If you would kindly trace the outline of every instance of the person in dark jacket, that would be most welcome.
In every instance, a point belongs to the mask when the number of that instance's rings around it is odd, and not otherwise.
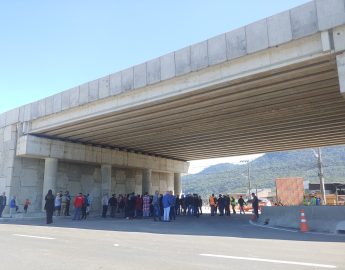
[[[221,193],[220,195],[219,193],[219,197],[217,201],[218,206],[219,210],[220,216],[224,216],[224,209],[225,205],[224,204],[224,200]]]
[[[5,192],[4,191],[0,197],[0,217],[2,217],[2,215],[3,211],[6,206],[7,200]]]
[[[193,194],[192,201],[192,207],[193,215],[197,217],[199,217],[199,199],[197,194]]]
[[[257,220],[259,218],[258,209],[259,205],[259,201],[256,195],[254,194],[256,193],[252,193],[253,200],[252,205],[254,213],[256,217]]]
[[[240,196],[239,200],[238,198],[238,203],[240,206],[240,214],[243,214],[241,213],[245,214],[244,207],[245,203],[246,204],[242,196]]]
[[[47,224],[51,224],[53,221],[53,215],[55,207],[55,199],[52,193],[52,189],[51,191],[50,189],[45,197],[45,204],[44,208],[46,212],[46,222]]]

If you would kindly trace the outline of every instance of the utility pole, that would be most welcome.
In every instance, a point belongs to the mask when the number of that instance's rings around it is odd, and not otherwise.
[[[321,149],[319,146],[318,149],[317,154],[315,150],[313,150],[316,157],[317,157],[318,161],[318,167],[319,171],[318,175],[320,180],[320,189],[321,195],[322,205],[326,205],[326,198],[325,191],[324,176],[323,167],[321,153]]]
[[[250,161],[248,160],[243,160],[239,161],[242,163],[246,163],[248,165],[247,169],[247,173],[248,187],[248,200],[252,199],[251,198],[251,187],[250,172]]]
[[[326,201],[325,189],[324,178],[323,167],[321,153],[321,149],[322,148],[318,147],[318,158],[319,172],[320,184],[320,188],[322,199],[322,205],[326,205],[327,202]]]

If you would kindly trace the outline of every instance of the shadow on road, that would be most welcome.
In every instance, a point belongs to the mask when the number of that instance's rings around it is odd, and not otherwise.
[[[51,225],[46,225],[44,219],[18,220],[6,220],[0,221],[0,225],[5,224],[55,227],[68,228],[125,232],[136,232],[157,234],[207,236],[232,237],[238,238],[261,239],[284,240],[305,241],[328,242],[345,242],[345,237],[342,235],[325,235],[313,234],[275,230],[268,228],[257,227],[249,224],[250,215],[231,215],[230,217],[224,216],[212,216],[205,214],[198,218],[190,216],[178,216],[175,221],[169,222],[154,222],[153,219],[138,219],[128,220],[119,217],[115,218],[109,218],[103,219],[99,217],[92,217],[87,220],[79,221],[73,221],[71,217],[54,217],[54,223]]]

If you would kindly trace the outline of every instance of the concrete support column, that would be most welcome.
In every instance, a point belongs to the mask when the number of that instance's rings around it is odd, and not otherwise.
[[[182,190],[182,186],[181,173],[174,173],[174,194],[176,195],[180,195]]]
[[[341,54],[336,56],[337,64],[338,75],[340,88],[340,92],[345,98],[345,53],[343,53]]]
[[[107,164],[102,164],[101,167],[101,182],[102,180],[101,189],[101,196],[103,197],[104,194],[108,194],[110,197],[111,189],[111,174],[112,166]]]
[[[44,209],[45,201],[45,197],[47,193],[50,188],[53,192],[54,195],[56,191],[56,185],[58,166],[58,159],[54,158],[46,158],[45,161],[44,179],[43,184],[43,192],[42,209]]]
[[[152,171],[151,169],[145,169],[143,170],[142,183],[142,194],[145,194],[145,192],[148,192],[150,195],[152,183],[151,179]]]

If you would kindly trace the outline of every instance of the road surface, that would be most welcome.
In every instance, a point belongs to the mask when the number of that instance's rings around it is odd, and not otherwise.
[[[108,269],[171,269],[175,270],[180,269],[240,269],[345,269],[345,236],[314,234],[308,234],[257,227],[249,224],[249,215],[225,217],[211,217],[205,215],[199,218],[191,217],[178,217],[176,221],[166,223],[149,220],[101,219],[96,217],[86,221],[73,221],[69,218],[54,219],[54,224],[46,226],[43,219],[20,221],[0,222],[0,260],[1,270],[17,269],[34,270],[41,269],[58,270],[81,269],[85,270]]]

